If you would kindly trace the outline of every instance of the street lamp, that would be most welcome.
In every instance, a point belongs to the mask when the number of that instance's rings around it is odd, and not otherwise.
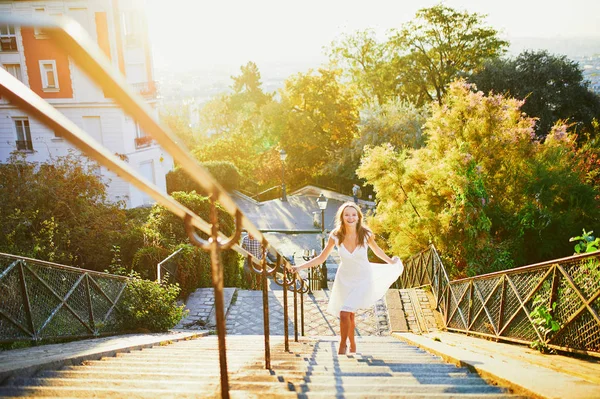
[[[321,193],[317,199],[317,203],[321,212],[321,225],[322,251],[325,247],[324,222],[324,212],[327,206],[328,199]],[[326,260],[322,265],[322,288],[327,288],[327,273]]]
[[[279,153],[280,154],[280,158],[282,162],[282,200],[283,202],[287,202],[286,190],[285,179],[285,160],[287,156],[287,154],[284,149],[281,149]]]

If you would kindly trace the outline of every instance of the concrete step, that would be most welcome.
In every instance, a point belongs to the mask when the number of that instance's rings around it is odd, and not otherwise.
[[[231,397],[257,398],[314,397],[390,397],[467,398],[472,397],[496,399],[514,397],[503,388],[489,385],[482,379],[464,368],[445,363],[438,357],[390,338],[372,338],[361,343],[361,352],[353,355],[337,355],[337,341],[330,339],[307,339],[290,345],[291,352],[283,352],[283,339],[272,339],[271,369],[266,371],[264,361],[263,336],[241,337],[228,337],[228,366]],[[44,371],[31,378],[14,378],[11,383],[0,388],[0,396],[33,397],[113,398],[122,397],[127,399],[165,397],[220,397],[219,355],[216,337],[207,337],[198,340],[182,342],[85,362],[81,365],[69,366],[57,371]]]
[[[230,381],[276,382],[289,381],[295,383],[307,382],[320,384],[334,382],[342,383],[347,386],[359,386],[366,383],[382,385],[415,383],[422,384],[487,385],[486,381],[478,376],[465,373],[451,376],[436,374],[420,374],[416,376],[411,373],[397,373],[385,376],[351,377],[331,375],[307,375],[303,373],[286,373],[285,378],[270,371],[264,370],[251,373],[229,375]],[[37,378],[96,380],[141,380],[182,381],[196,381],[200,379],[205,379],[211,381],[219,377],[219,373],[209,373],[199,370],[194,373],[182,374],[184,373],[131,372],[127,374],[101,371],[88,369],[79,371],[75,370],[46,371],[38,373]],[[28,378],[14,379],[10,382],[15,385],[26,385]]]
[[[324,382],[306,381],[296,383],[289,381],[240,381],[235,379],[230,381],[230,389],[245,389],[249,391],[261,391],[280,390],[286,387],[290,390],[298,392],[329,391],[338,391],[346,386],[366,392],[388,392],[392,391],[407,393],[478,393],[501,393],[507,391],[502,388],[485,385],[423,384],[418,381],[406,382],[397,381],[393,383],[381,384],[376,383],[364,378],[361,385],[346,383],[334,380]],[[169,380],[109,379],[99,379],[89,378],[83,379],[61,378],[32,378],[22,380],[22,386],[41,388],[59,387],[70,388],[86,388],[90,390],[109,387],[116,390],[123,389],[127,390],[138,389],[168,390],[173,388],[173,381]],[[214,384],[216,378],[210,379],[186,380],[178,380],[176,390],[183,392],[196,392]]]

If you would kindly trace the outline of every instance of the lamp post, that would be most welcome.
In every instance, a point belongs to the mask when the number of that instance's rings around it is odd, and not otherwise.
[[[280,158],[282,162],[282,200],[283,202],[287,202],[286,190],[285,179],[285,160],[287,156],[287,154],[284,149],[281,149],[279,153],[280,154]]]
[[[324,230],[325,232],[324,223],[324,212],[327,206],[328,199],[321,193],[317,199],[317,203],[321,212],[321,231],[322,251],[325,247],[325,239]],[[323,289],[327,287],[327,273],[326,260],[322,265],[322,281],[321,285]]]

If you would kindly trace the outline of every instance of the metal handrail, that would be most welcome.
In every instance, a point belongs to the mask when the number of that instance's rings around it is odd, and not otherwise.
[[[447,330],[478,335],[494,339],[525,344],[537,343],[548,348],[600,357],[598,342],[600,338],[600,316],[597,309],[600,298],[600,251],[576,255],[507,270],[451,281],[434,246],[430,247],[411,257],[405,263],[405,271],[396,283],[401,288],[430,286],[438,308],[443,315]],[[542,330],[531,315],[534,309],[542,304],[561,327],[556,331]]]
[[[174,252],[157,264],[157,282],[161,283],[161,270],[163,267],[162,265],[168,261],[175,256],[185,248],[179,248],[178,250]]]
[[[0,93],[12,102],[66,139],[90,157],[148,195],[184,221],[191,240],[193,229],[199,229],[211,237],[208,241],[196,240],[195,244],[210,252],[213,276],[221,368],[221,396],[229,398],[229,389],[226,362],[222,274],[218,261],[220,250],[226,247],[248,255],[233,239],[238,237],[242,227],[263,243],[263,248],[274,255],[281,256],[256,226],[243,214],[234,201],[208,171],[199,164],[176,138],[155,120],[151,109],[114,68],[98,46],[78,23],[65,17],[0,15],[0,24],[41,27],[78,65],[94,81],[139,124],[140,128],[157,141],[199,185],[210,197],[212,214],[216,215],[216,201],[229,213],[236,218],[236,232],[233,238],[227,238],[219,231],[216,216],[208,223],[189,209],[162,191],[105,148],[99,146],[90,136],[5,70],[0,69]],[[300,287],[306,285],[297,272],[294,277]],[[265,359],[270,357],[269,347],[265,345]],[[263,275],[266,279],[266,258],[262,267]],[[284,259],[280,267],[287,269],[289,263]]]

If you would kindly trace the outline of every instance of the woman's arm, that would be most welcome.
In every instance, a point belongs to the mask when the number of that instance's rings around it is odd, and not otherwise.
[[[395,263],[400,260],[399,259],[399,258],[395,256],[391,258],[379,247],[374,238],[374,234],[371,234],[368,239],[368,244],[375,254],[377,256],[382,260],[389,264]]]
[[[297,272],[301,270],[311,268],[320,264],[324,263],[331,252],[335,244],[334,239],[330,236],[328,240],[327,244],[321,253],[316,257],[311,260],[300,265],[292,266],[292,270]]]

